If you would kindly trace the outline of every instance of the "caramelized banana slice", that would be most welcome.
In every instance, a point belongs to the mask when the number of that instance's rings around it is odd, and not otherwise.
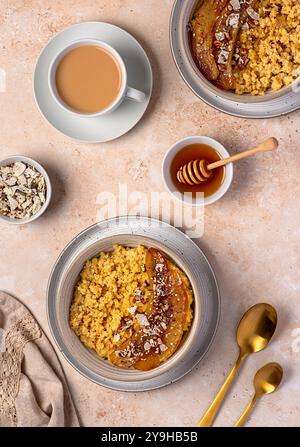
[[[233,56],[235,52],[237,39],[242,25],[244,24],[248,16],[248,7],[256,8],[258,1],[256,0],[246,0],[243,2],[231,2],[223,11],[216,21],[214,35],[213,53],[219,72],[219,77],[213,82],[219,87],[225,90],[230,90],[234,89],[235,83],[232,66]],[[232,5],[237,5],[235,10]]]
[[[257,7],[259,0],[203,0],[198,7],[191,22],[192,37],[191,40],[193,57],[203,75],[219,87],[225,90],[233,90],[235,86],[235,81],[233,73],[233,57],[235,53],[238,36],[241,28],[245,23],[252,20],[250,11]]]
[[[200,70],[207,79],[211,81],[216,81],[219,75],[219,71],[213,52],[213,43],[215,39],[215,32],[214,32],[216,21],[224,9],[229,4],[229,0],[202,0],[191,22],[192,36],[192,50],[194,58]]]
[[[149,248],[146,257],[146,269],[154,292],[152,308],[152,314],[148,316],[147,323],[117,350],[110,355],[109,360],[116,365],[122,367],[133,367],[136,369],[145,371],[155,368],[172,356],[177,349],[182,339],[188,315],[188,296],[185,285],[178,271],[174,269],[165,256],[158,250],[153,248]]]
[[[167,328],[161,338],[162,343],[158,345],[159,353],[156,353],[157,349],[153,349],[134,364],[134,368],[141,370],[149,370],[158,366],[172,356],[176,351],[182,339],[188,311],[188,299],[186,290],[181,278],[177,270],[170,268],[168,261],[157,249],[149,249],[147,254],[146,265],[147,271],[154,285],[161,281],[157,277],[158,270],[164,270],[164,281],[166,289],[167,303],[168,307],[166,311],[169,317],[169,322]]]

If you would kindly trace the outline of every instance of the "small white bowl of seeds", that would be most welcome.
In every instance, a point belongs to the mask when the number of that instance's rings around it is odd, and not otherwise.
[[[33,221],[40,217],[45,211],[50,203],[52,191],[50,180],[48,174],[42,166],[34,160],[28,157],[15,155],[0,161],[0,219],[13,224],[25,224]]]

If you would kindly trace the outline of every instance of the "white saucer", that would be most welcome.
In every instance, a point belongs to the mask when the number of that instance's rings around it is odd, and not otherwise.
[[[34,75],[34,92],[39,109],[48,122],[58,130],[69,137],[88,143],[101,143],[115,139],[126,133],[136,125],[145,113],[151,97],[153,81],[151,65],[145,52],[139,43],[130,34],[116,26],[101,22],[84,22],[70,27],[55,36],[44,48],[37,62]],[[67,45],[81,38],[89,38],[98,39],[109,44],[117,50],[124,60],[128,73],[128,84],[146,93],[146,99],[142,104],[126,99],[117,110],[109,115],[101,117],[79,117],[65,111],[57,105],[52,96],[48,84],[48,75],[49,67],[54,57]]]

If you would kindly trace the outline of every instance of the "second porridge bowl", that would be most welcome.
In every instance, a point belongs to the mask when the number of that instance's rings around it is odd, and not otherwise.
[[[176,0],[173,7],[170,23],[170,40],[173,57],[179,72],[186,83],[195,94],[205,102],[215,108],[228,114],[248,118],[265,118],[283,115],[298,109],[300,106],[299,83],[297,80],[291,85],[282,88],[278,91],[269,91],[263,96],[253,96],[249,94],[240,95],[233,92],[223,90],[212,83],[201,73],[194,60],[192,54],[190,42],[190,22],[198,6],[201,2],[198,0]]]
[[[125,218],[112,219],[89,228],[75,238],[62,253],[53,269],[48,286],[48,317],[51,330],[58,347],[67,360],[83,375],[96,383],[113,389],[127,391],[142,391],[162,387],[179,379],[190,371],[201,359],[209,347],[215,335],[219,317],[219,294],[217,284],[212,270],[205,257],[198,247],[184,234],[167,224],[147,218]],[[71,304],[75,287],[85,262],[97,256],[102,252],[111,252],[116,244],[128,247],[135,247],[142,244],[145,248],[156,248],[169,258],[189,279],[194,296],[193,309],[193,319],[190,329],[184,336],[176,352],[168,359],[157,367],[148,371],[140,371],[130,368],[121,368],[100,357],[97,353],[85,346],[70,327],[69,318]]]

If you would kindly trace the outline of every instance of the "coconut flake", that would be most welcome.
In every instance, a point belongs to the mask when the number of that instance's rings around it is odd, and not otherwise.
[[[163,352],[164,352],[169,348],[164,344],[163,343],[159,345],[160,351]]]
[[[218,32],[214,34],[216,35],[215,36],[216,40],[221,42],[222,41],[225,39],[225,35],[224,32]]]
[[[248,7],[247,10],[247,12],[251,19],[255,20],[253,21],[257,21],[261,18],[260,17],[259,13],[255,11],[252,7]]]
[[[228,60],[229,56],[229,52],[227,50],[221,49],[218,56],[218,64],[226,64],[226,63]]]
[[[149,322],[147,316],[144,314],[136,314],[135,317],[137,320],[140,326],[148,326],[149,324]]]
[[[130,314],[133,315],[135,314],[137,307],[138,306],[133,306],[127,309]]]
[[[120,334],[115,334],[113,338],[115,342],[121,341],[120,340]]]
[[[239,23],[240,14],[238,13],[232,13],[228,16],[227,21],[227,26],[229,26],[233,28],[237,28]]]
[[[16,177],[18,177],[24,173],[26,169],[26,165],[24,163],[20,162],[15,162],[13,166],[13,172]]]
[[[233,9],[233,10],[238,11],[241,9],[240,1],[238,0],[230,0],[230,3]]]
[[[16,201],[13,197],[9,196],[8,195],[8,200],[10,209],[11,211],[15,211],[18,206],[18,204],[17,199]]]
[[[151,348],[151,346],[149,342],[147,340],[144,345],[144,349],[145,351],[149,351]]]
[[[163,272],[164,266],[164,264],[158,263],[157,263],[155,267],[155,270],[160,273]]]

